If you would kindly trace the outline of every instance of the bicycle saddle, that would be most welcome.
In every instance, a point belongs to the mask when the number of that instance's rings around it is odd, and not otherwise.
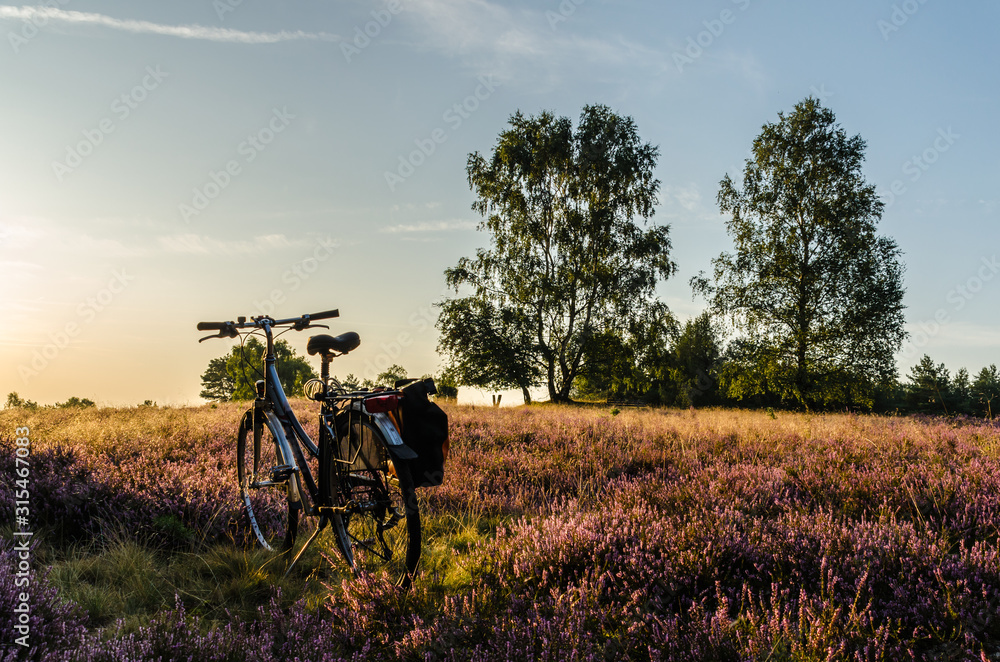
[[[327,335],[319,335],[310,337],[307,346],[307,351],[310,355],[321,354],[330,354],[335,353],[345,354],[360,346],[360,338],[358,334],[354,332],[347,332],[335,337]]]

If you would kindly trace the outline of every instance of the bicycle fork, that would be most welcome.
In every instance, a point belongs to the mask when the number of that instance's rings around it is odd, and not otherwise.
[[[289,443],[283,425],[272,412],[265,411],[258,414],[262,417],[259,422],[255,421],[255,468],[259,467],[260,455],[264,450],[259,448],[260,436],[257,432],[259,424],[262,428],[265,424],[271,431],[276,447],[276,453],[279,464],[268,469],[269,480],[258,482],[257,487],[275,486],[287,484],[288,488],[288,500],[291,508],[302,508],[302,498],[299,483],[300,470],[296,463],[295,457]]]

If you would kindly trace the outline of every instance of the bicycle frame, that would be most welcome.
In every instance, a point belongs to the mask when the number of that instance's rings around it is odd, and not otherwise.
[[[277,373],[272,327],[273,321],[266,318],[259,321],[259,327],[263,330],[266,337],[266,352],[264,358],[264,374],[263,385],[257,382],[257,396],[251,408],[254,418],[254,424],[258,424],[258,416],[270,419],[276,437],[275,442],[279,447],[285,461],[292,465],[293,487],[299,494],[299,503],[302,503],[298,477],[302,479],[308,492],[309,502],[303,505],[306,515],[318,515],[317,506],[320,500],[320,491],[310,470],[302,449],[303,445],[313,457],[320,459],[320,449],[324,444],[323,436],[324,428],[320,429],[320,446],[315,445],[303,428],[291,408]]]
[[[265,317],[253,319],[255,328],[262,330],[267,341],[264,359],[264,379],[256,381],[256,397],[249,412],[254,428],[266,424],[272,432],[281,457],[286,464],[279,468],[288,475],[290,508],[301,510],[305,516],[321,516],[320,523],[289,564],[286,575],[326,525],[331,522],[338,531],[343,531],[342,517],[365,507],[353,502],[346,504],[332,503],[333,491],[330,484],[332,462],[354,465],[362,448],[350,459],[338,457],[340,449],[335,418],[346,413],[350,417],[366,415],[379,433],[382,445],[393,459],[408,460],[417,455],[404,444],[396,426],[386,413],[368,411],[364,404],[367,399],[399,396],[397,391],[327,395],[322,398],[319,419],[319,443],[315,444],[303,428],[291,407],[277,374],[273,327],[286,322]],[[350,565],[354,568],[353,555],[345,534],[338,533],[338,545]],[[319,485],[310,470],[303,446],[312,458],[318,459]],[[255,470],[259,462],[261,449],[255,448]],[[368,469],[374,471],[367,458],[362,458]],[[335,405],[347,402],[347,411]],[[258,482],[252,486],[261,486],[274,483]]]

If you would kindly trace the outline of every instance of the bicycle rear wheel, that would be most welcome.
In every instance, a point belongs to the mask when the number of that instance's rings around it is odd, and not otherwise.
[[[421,545],[421,529],[418,502],[408,465],[402,461],[391,459],[381,434],[368,415],[354,415],[347,434],[338,441],[339,461],[332,464],[338,478],[330,483],[339,486],[337,500],[349,509],[343,520],[351,545],[351,562],[355,572],[375,572],[385,569],[404,587],[409,586],[418,565]]]
[[[267,419],[263,413],[250,410],[245,413],[240,425],[237,443],[237,468],[240,496],[253,537],[264,549],[285,553],[291,550],[297,533],[299,516],[302,507],[298,487],[298,475],[282,476],[280,467],[291,465],[291,458],[283,458],[272,422]]]

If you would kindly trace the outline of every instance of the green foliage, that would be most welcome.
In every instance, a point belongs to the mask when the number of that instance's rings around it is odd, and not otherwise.
[[[716,373],[721,354],[721,343],[718,332],[709,313],[705,312],[696,318],[686,322],[671,351],[669,374],[669,382],[673,389],[674,397],[672,403],[663,398],[667,403],[682,407],[715,404],[717,399],[717,380]]]
[[[70,397],[64,402],[58,402],[53,405],[40,405],[36,402],[30,400],[22,399],[15,391],[8,394],[6,402],[6,408],[22,408],[30,410],[36,410],[42,407],[47,408],[88,408],[97,406],[95,402],[87,398],[82,398],[75,396]]]
[[[586,400],[603,399],[625,399],[639,397],[647,391],[649,386],[648,376],[638,367],[635,344],[614,330],[593,334],[588,340],[584,369],[578,378],[574,389],[576,396]]]
[[[203,389],[200,394],[202,398],[219,401],[227,401],[232,400],[240,375],[236,373],[230,374],[228,363],[231,357],[238,357],[239,347],[234,347],[231,353],[217,358],[211,359],[205,372],[201,377]]]
[[[82,399],[76,396],[72,396],[64,402],[55,404],[55,408],[87,408],[96,406],[94,401],[86,398]]]
[[[194,531],[185,526],[181,520],[175,515],[161,515],[154,518],[152,523],[155,530],[175,544],[182,543],[190,543],[194,541],[196,536]]]
[[[352,373],[351,372],[339,382],[348,390],[351,391],[359,390],[361,386],[361,380]]]
[[[894,354],[904,338],[901,253],[892,239],[875,234],[884,206],[872,185],[865,182],[861,173],[865,143],[858,135],[851,138],[835,122],[834,114],[810,97],[796,105],[792,114],[779,113],[779,121],[765,125],[753,144],[753,157],[747,160],[740,190],[727,175],[721,182],[718,201],[721,212],[731,214],[726,227],[735,244],[735,253],[723,253],[714,260],[714,284],[703,277],[691,279],[695,289],[707,295],[712,306],[746,336],[736,355],[737,363],[727,370],[726,389],[736,399],[773,394],[785,402],[807,407],[851,405],[869,407],[896,379]]]
[[[673,274],[675,267],[669,258],[670,243],[666,226],[639,227],[632,219],[652,217],[659,183],[653,176],[658,149],[640,140],[633,119],[618,116],[605,106],[585,106],[575,132],[570,119],[544,112],[537,116],[513,115],[488,159],[477,152],[468,156],[467,179],[477,198],[472,208],[484,217],[481,228],[491,233],[491,248],[478,250],[475,259],[465,258],[444,273],[457,296],[462,288],[470,288],[473,294],[444,301],[438,323],[442,336],[440,349],[448,354],[459,382],[491,388],[520,387],[527,400],[529,386],[545,383],[552,401],[567,401],[576,378],[587,371],[588,349],[593,339],[609,332],[627,336],[630,325],[653,308],[656,281]]]
[[[672,384],[670,370],[675,367],[671,352],[681,330],[675,318],[663,304],[653,304],[642,319],[633,320],[626,331],[614,330],[592,335],[587,341],[585,360],[575,387],[577,395],[589,399],[616,399],[643,400],[653,403],[671,404],[675,400],[677,388]]]
[[[912,367],[905,383],[902,387],[902,407],[907,411],[935,415],[973,415],[994,418],[997,398],[1000,394],[1000,375],[995,364],[982,368],[973,380],[965,367],[959,369],[953,377],[943,363],[937,364],[925,354],[918,364]]]
[[[961,413],[969,413],[972,409],[972,403],[971,382],[969,374],[965,367],[961,367],[955,374],[951,381],[950,388],[950,406],[954,412]]]
[[[586,369],[577,380],[576,394],[586,399],[618,399],[641,400],[654,404],[682,407],[702,406],[720,403],[717,384],[722,351],[722,342],[716,325],[707,311],[680,326],[664,307],[661,316],[635,325],[627,336],[612,332],[592,336],[587,356]]]
[[[992,420],[994,416],[995,402],[1000,396],[1000,374],[995,364],[991,364],[988,368],[984,367],[978,374],[971,387],[971,398],[974,407],[978,408],[979,412]]]
[[[437,394],[441,399],[457,400],[458,394],[458,381],[450,370],[445,370],[439,376],[434,379],[437,390]]]
[[[405,369],[397,364],[393,364],[375,378],[375,385],[379,386],[394,387],[396,382],[407,378],[407,373]]]
[[[521,388],[526,402],[530,402],[529,388],[540,381],[542,372],[534,357],[530,321],[524,313],[511,307],[499,308],[486,298],[470,296],[445,300],[440,304],[441,310],[438,325],[442,333],[438,348],[452,359],[448,371],[457,383],[487,389]]]
[[[949,372],[943,363],[935,366],[929,355],[924,355],[916,366],[912,366],[908,379],[906,394],[906,402],[910,411],[924,413],[949,414],[948,402],[951,398],[951,381]]]
[[[17,392],[12,392],[7,395],[5,408],[24,408],[32,410],[36,409],[39,407],[38,403],[30,400],[22,399]]]
[[[240,401],[255,399],[255,381],[263,378],[261,372],[262,358],[266,349],[263,343],[255,337],[248,337],[242,348],[238,345],[233,347],[229,354],[211,360],[202,378],[203,389],[199,396],[206,399],[224,402],[233,400]],[[301,395],[304,382],[317,377],[313,368],[304,357],[298,356],[285,340],[277,340],[274,345],[276,358],[276,370],[283,389],[288,396]]]
[[[781,384],[793,378],[790,366],[780,361],[771,347],[748,338],[737,338],[728,343],[718,371],[719,387],[727,398],[739,401],[742,405],[760,406],[780,404],[783,398],[780,396]]]

